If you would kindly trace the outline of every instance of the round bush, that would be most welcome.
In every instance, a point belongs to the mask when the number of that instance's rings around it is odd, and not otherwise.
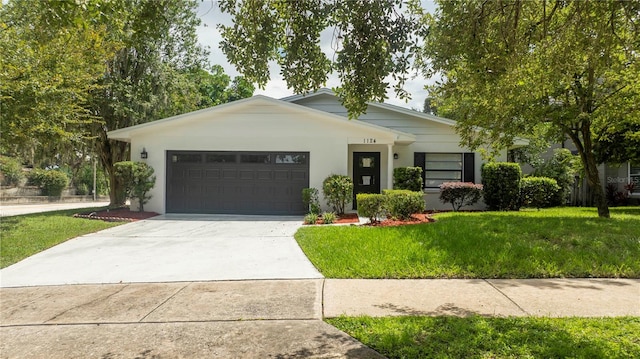
[[[345,207],[347,203],[351,202],[353,194],[353,183],[350,177],[343,175],[338,175],[334,174],[327,177],[323,182],[323,193],[325,198],[336,214],[344,214]]]
[[[405,190],[385,190],[384,192],[386,209],[391,217],[395,219],[405,220],[410,218],[413,213],[420,213],[424,211],[426,206],[422,192],[417,192]]]
[[[2,184],[9,186],[18,186],[24,177],[22,166],[19,161],[13,158],[4,156],[0,156],[0,171],[3,175],[4,179]]]
[[[555,179],[546,177],[526,177],[521,179],[521,202],[524,207],[545,208],[557,205],[556,197],[561,188]]]
[[[63,190],[67,187],[69,182],[68,177],[64,172],[57,170],[51,170],[35,169],[28,174],[28,182],[32,185],[38,186],[43,190],[43,194],[52,197],[60,197]]]
[[[478,202],[482,196],[483,185],[479,184],[476,184],[468,182],[446,182],[440,185],[440,199],[442,203],[451,203],[454,211],[458,211],[463,206],[468,205],[472,205]]]
[[[360,193],[356,195],[358,214],[364,217],[367,217],[371,223],[376,223],[378,219],[384,216],[385,199],[385,195],[379,194]]]

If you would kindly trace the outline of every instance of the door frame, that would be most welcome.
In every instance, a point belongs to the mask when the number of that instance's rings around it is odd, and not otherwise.
[[[354,151],[352,154],[352,179],[354,186],[352,204],[353,210],[357,209],[357,204],[356,197],[358,193],[380,193],[382,187],[381,182],[381,151]],[[359,166],[361,156],[362,157],[374,157],[374,165],[371,170],[364,173],[373,171],[374,185],[373,192],[358,190],[357,189],[359,181],[359,177],[362,175],[362,171]]]

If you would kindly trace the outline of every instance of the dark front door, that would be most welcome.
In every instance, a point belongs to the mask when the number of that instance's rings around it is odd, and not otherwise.
[[[354,190],[353,209],[357,209],[356,198],[357,193],[380,193],[380,152],[353,152],[353,174]]]

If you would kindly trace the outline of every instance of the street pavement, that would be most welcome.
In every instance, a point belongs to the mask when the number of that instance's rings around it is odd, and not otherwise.
[[[22,204],[14,204],[16,205],[0,203],[0,217],[6,217],[27,214],[38,213],[61,210],[81,208],[100,207],[108,206],[110,202],[88,202],[66,203],[44,203]]]
[[[0,329],[0,358],[154,358],[177,357],[256,358],[376,358],[383,357],[346,334],[323,322],[323,318],[345,315],[398,316],[406,315],[499,316],[601,317],[606,316],[640,316],[640,279],[548,279],[506,280],[376,280],[302,279],[297,280],[226,281],[49,286],[1,288]]]

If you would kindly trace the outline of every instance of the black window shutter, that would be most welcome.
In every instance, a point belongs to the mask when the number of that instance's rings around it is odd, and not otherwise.
[[[464,153],[463,164],[463,181],[466,182],[475,182],[475,154],[473,153]]]
[[[414,152],[414,167],[418,167],[422,168],[422,172],[423,186],[426,184],[425,175],[425,153],[418,152]]]

